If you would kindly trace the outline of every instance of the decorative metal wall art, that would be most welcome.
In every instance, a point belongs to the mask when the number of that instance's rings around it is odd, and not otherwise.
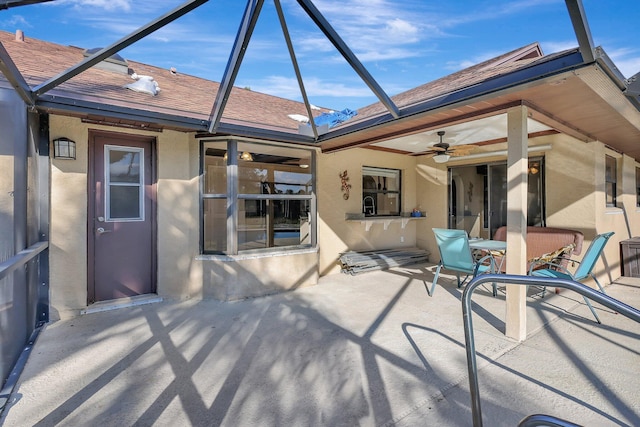
[[[352,186],[348,183],[349,179],[347,170],[345,170],[341,173],[339,173],[339,176],[341,180],[341,189],[343,192],[343,199],[348,200],[349,198],[349,193],[350,189]]]

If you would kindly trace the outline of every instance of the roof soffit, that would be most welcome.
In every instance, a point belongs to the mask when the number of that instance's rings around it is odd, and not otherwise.
[[[347,148],[367,146],[379,142],[466,122],[479,120],[492,115],[497,115],[516,105],[528,106],[531,118],[549,127],[585,142],[597,140],[640,160],[640,143],[640,114],[606,73],[596,63],[573,69],[532,82],[487,94],[459,103],[438,108],[419,114],[347,134],[323,142],[323,150],[329,152]],[[393,149],[393,145],[385,144],[387,148]]]

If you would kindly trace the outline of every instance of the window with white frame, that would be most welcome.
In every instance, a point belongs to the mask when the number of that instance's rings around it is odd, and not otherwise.
[[[606,207],[615,207],[617,204],[617,163],[616,158],[607,155],[605,162],[605,185]]]
[[[310,150],[230,140],[203,142],[202,151],[202,253],[236,254],[277,249],[308,247],[315,245],[315,225],[316,209],[314,173],[312,163],[312,154]]]

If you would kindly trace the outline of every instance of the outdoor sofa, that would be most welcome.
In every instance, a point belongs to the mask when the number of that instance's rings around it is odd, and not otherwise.
[[[582,250],[584,235],[579,231],[568,229],[547,227],[529,226],[527,229],[527,235],[526,239],[527,247],[527,272],[532,262],[545,258],[556,258],[564,256],[562,260],[558,259],[558,264],[565,268],[567,267],[568,259],[573,255],[579,255]],[[506,241],[506,226],[502,226],[494,232],[493,240]],[[506,262],[498,262],[504,271],[506,266]]]

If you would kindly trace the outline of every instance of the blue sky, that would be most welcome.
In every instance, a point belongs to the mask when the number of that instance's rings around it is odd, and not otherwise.
[[[533,42],[539,42],[545,54],[578,46],[564,0],[459,0],[455,1],[407,0],[316,0],[314,4],[346,42],[384,90],[392,95]],[[105,47],[184,2],[172,0],[57,0],[48,3],[10,8],[0,11],[0,29],[12,32],[21,28],[26,36],[84,48]],[[246,2],[241,0],[212,0],[120,53],[125,58],[167,68],[174,67],[180,72],[217,81],[221,80]],[[310,102],[316,105],[336,109],[356,109],[376,101],[375,97],[294,0],[281,1]],[[236,81],[237,86],[296,100],[302,100],[272,0],[266,0],[255,31]],[[627,78],[640,71],[640,31],[637,21],[640,16],[640,0],[583,0],[595,45],[601,45]]]

